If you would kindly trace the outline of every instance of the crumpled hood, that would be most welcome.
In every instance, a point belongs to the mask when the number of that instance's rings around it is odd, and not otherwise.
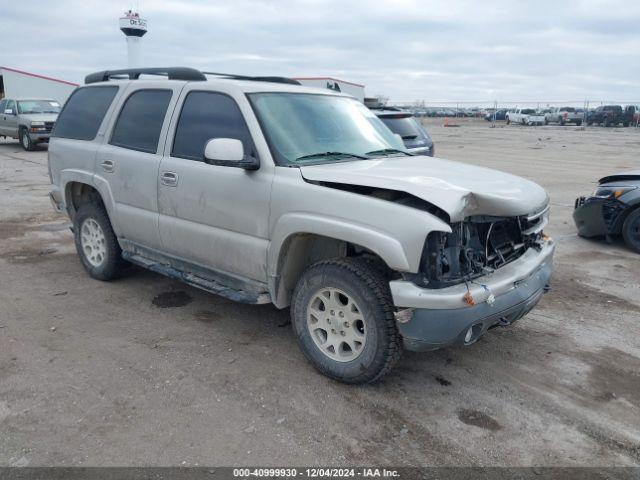
[[[604,177],[599,180],[599,184],[621,181],[640,181],[640,170],[634,170],[630,171],[622,172]]]
[[[57,120],[58,114],[53,114],[42,113],[38,114],[20,114],[20,117],[31,122],[37,121],[42,122],[54,122]]]
[[[516,216],[529,214],[540,211],[548,202],[548,196],[545,190],[534,182],[512,175],[498,171],[447,160],[422,156],[413,156],[317,165],[301,166],[302,177],[311,181],[330,182],[388,189],[405,192],[427,201],[448,213],[452,222],[460,221],[471,215]]]

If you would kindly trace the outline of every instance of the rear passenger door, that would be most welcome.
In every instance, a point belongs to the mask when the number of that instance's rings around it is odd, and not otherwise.
[[[266,255],[268,242],[269,200],[274,166],[263,161],[258,170],[250,171],[235,167],[207,164],[204,158],[205,143],[212,138],[234,138],[242,141],[245,155],[259,157],[247,123],[252,121],[253,129],[258,130],[257,121],[245,96],[233,91],[201,91],[196,84],[186,86],[181,103],[176,110],[160,168],[159,189],[160,235],[164,249],[172,255],[202,267],[221,273],[227,273],[266,283]]]
[[[170,116],[182,84],[168,85],[160,88],[139,86],[134,81],[122,97],[108,131],[110,134],[98,152],[96,163],[96,175],[104,179],[109,185],[115,206],[112,216],[121,240],[127,240],[139,245],[152,248],[161,248],[158,227],[157,182],[160,159],[159,151],[160,140],[166,132]],[[128,249],[125,243],[123,248]]]

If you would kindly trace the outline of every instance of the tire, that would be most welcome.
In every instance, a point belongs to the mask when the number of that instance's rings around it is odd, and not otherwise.
[[[546,118],[545,117],[544,124],[546,126],[550,125],[549,124],[549,120]]]
[[[104,281],[108,281],[117,278],[122,272],[126,262],[122,259],[122,252],[104,206],[94,203],[85,203],[78,210],[74,219],[74,237],[76,248],[82,264],[89,275],[93,278]]]
[[[506,117],[506,124],[508,125],[510,124],[510,120],[509,117]]]
[[[623,238],[627,246],[635,252],[640,253],[640,208],[635,208],[627,217],[623,225],[622,230]]]
[[[561,118],[560,120],[560,124],[561,126],[565,126],[565,122],[566,123],[564,119],[565,118]]]
[[[593,122],[592,121],[588,121],[587,124],[588,126],[592,126],[593,124]]]
[[[605,118],[603,122],[603,127],[609,127],[610,123],[608,119]]]
[[[32,140],[27,129],[25,127],[21,127],[19,131],[19,137],[20,143],[22,147],[25,151],[35,151],[36,145]]]
[[[576,121],[576,125],[579,126],[581,126],[582,125],[582,121],[580,120],[578,121]]]
[[[623,122],[623,127],[628,127],[629,125],[629,123],[627,122]]]
[[[336,259],[315,263],[304,272],[294,291],[291,308],[292,325],[299,345],[304,355],[317,370],[335,380],[350,384],[374,383],[388,373],[401,357],[402,349],[401,338],[396,328],[392,301],[388,283],[374,265],[360,259]],[[347,341],[354,345],[353,349],[349,347]]]

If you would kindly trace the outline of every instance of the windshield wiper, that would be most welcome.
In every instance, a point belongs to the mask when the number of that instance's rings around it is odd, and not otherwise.
[[[305,155],[296,158],[296,161],[304,160],[308,160],[327,157],[345,157],[363,159],[367,159],[367,157],[360,155],[352,153],[340,152],[335,152],[332,151],[328,152],[323,152]]]
[[[367,156],[386,156],[392,154],[400,153],[404,154],[408,156],[412,156],[414,155],[406,151],[392,148],[386,148],[384,149],[377,150],[371,151],[366,153]]]

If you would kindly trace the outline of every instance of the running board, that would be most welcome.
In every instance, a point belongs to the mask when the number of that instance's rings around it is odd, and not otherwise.
[[[130,262],[155,272],[181,281],[189,285],[200,289],[229,299],[237,302],[251,304],[262,304],[271,303],[271,299],[269,293],[265,292],[261,293],[233,289],[214,280],[205,278],[191,273],[178,270],[166,264],[161,263],[131,252],[123,251],[121,257]]]

